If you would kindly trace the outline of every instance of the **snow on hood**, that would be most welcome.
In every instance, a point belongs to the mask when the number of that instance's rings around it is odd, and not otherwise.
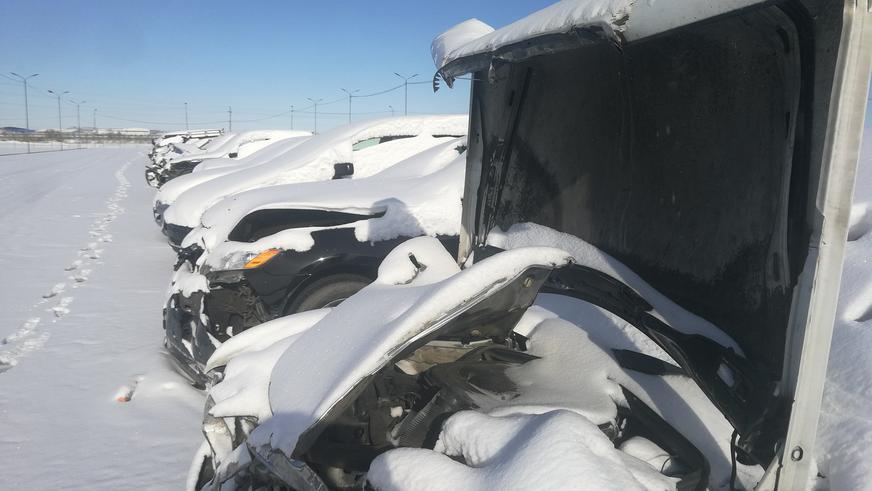
[[[734,349],[736,353],[744,354],[738,344],[726,333],[708,321],[682,308],[650,285],[637,274],[619,261],[594,246],[575,236],[533,223],[514,224],[508,231],[503,232],[497,229],[490,232],[487,238],[487,244],[504,249],[511,249],[519,247],[542,246],[556,247],[568,251],[576,263],[597,269],[623,282],[634,290],[654,307],[656,316],[677,330],[690,334],[700,334],[726,347]]]
[[[154,199],[154,204],[162,203],[168,205],[173,203],[180,194],[197,185],[227,174],[246,168],[262,164],[287,155],[291,150],[307,140],[311,136],[301,136],[284,139],[244,158],[232,159],[226,157],[205,161],[195,167],[194,172],[180,176],[165,183],[157,192]]]
[[[308,139],[288,154],[288,159],[277,159],[233,173],[218,177],[194,187],[178,196],[175,203],[166,210],[164,217],[166,222],[189,227],[198,226],[203,213],[223,197],[253,188],[298,182],[329,180],[334,176],[334,163],[354,163],[353,144],[371,138],[393,136],[441,135],[466,135],[468,119],[466,115],[448,115],[444,116],[424,116],[388,118],[362,122],[340,127]],[[367,171],[355,167],[355,173]],[[429,140],[430,146],[435,145],[438,141]],[[429,147],[423,145],[420,151]]]
[[[364,377],[379,370],[388,362],[399,347],[439,329],[439,319],[446,320],[459,314],[462,308],[484,297],[532,266],[556,267],[567,263],[568,253],[552,248],[523,248],[497,255],[473,266],[462,273],[453,258],[435,237],[418,237],[405,242],[393,250],[381,264],[377,280],[333,309],[325,317],[294,339],[275,364],[269,379],[269,408],[250,408],[249,414],[273,414],[251,433],[250,442],[258,446],[267,444],[290,455],[297,443],[299,436],[318,420]],[[224,381],[215,386],[232,393],[243,390],[236,385],[244,381],[225,376]],[[413,253],[418,263],[427,266],[422,270],[416,269],[409,258]],[[246,364],[245,359],[233,358],[228,365],[228,371],[235,364]],[[211,410],[213,415],[222,409],[217,405]]]
[[[220,142],[216,140],[207,145],[201,152],[186,152],[180,155],[169,158],[168,162],[188,160],[202,160],[225,157],[232,153],[239,151],[244,145],[258,142],[267,141],[273,143],[280,141],[287,138],[306,136],[308,132],[285,130],[258,130],[234,134],[228,138]]]
[[[209,394],[215,403],[209,412],[216,417],[241,415],[250,416],[263,420],[270,417],[268,395],[271,372],[272,368],[287,348],[296,341],[301,333],[309,329],[327,315],[331,308],[308,311],[275,319],[248,329],[232,337],[220,345],[207,362],[206,371],[227,364],[223,378],[233,381],[227,384],[221,383],[214,385]],[[227,363],[230,359],[238,360],[231,364]]]
[[[226,269],[227,258],[250,253],[258,253],[271,248],[302,251],[311,248],[313,244],[312,232],[329,228],[354,228],[356,238],[361,241],[387,240],[402,236],[433,235],[459,235],[465,168],[465,154],[458,155],[457,147],[463,144],[464,139],[452,139],[405,160],[394,167],[368,178],[337,180],[291,184],[254,189],[228,197],[209,209],[203,216],[201,225],[190,232],[182,243],[183,248],[196,243],[205,249],[201,261],[215,269]],[[383,216],[336,227],[312,227],[284,230],[251,243],[228,241],[227,237],[240,220],[252,212],[265,209],[313,209],[365,214],[385,212]]]
[[[535,38],[551,34],[564,34],[580,28],[600,27],[609,32],[619,33],[627,40],[639,39],[741,8],[761,3],[765,0],[725,0],[711,1],[689,0],[562,0],[498,30],[485,34],[487,30],[474,19],[457,25],[436,38],[430,48],[436,67],[440,70],[452,62],[470,56],[493,52]],[[472,40],[468,39],[477,32],[484,34]]]
[[[618,449],[597,426],[582,416],[568,411],[557,410],[537,415],[524,414],[496,417],[473,411],[461,411],[447,419],[434,450],[411,448],[394,449],[378,456],[371,464],[366,480],[375,488],[384,491],[415,489],[421,491],[455,490],[528,489],[571,490],[579,489],[662,490],[675,489],[676,479],[666,477],[651,465]]]

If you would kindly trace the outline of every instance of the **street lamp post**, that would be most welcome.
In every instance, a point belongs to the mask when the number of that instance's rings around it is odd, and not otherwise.
[[[386,107],[388,107],[391,113],[391,116],[394,117],[395,113],[395,111],[391,104]]]
[[[228,106],[228,132],[232,134],[232,106]]]
[[[25,111],[26,125],[26,129],[29,130],[29,116],[28,93],[28,88],[27,83],[28,79],[38,76],[40,74],[33,74],[25,77],[18,74],[14,72],[10,72],[10,74],[20,79],[23,83],[24,89]],[[29,151],[29,144],[28,146],[28,153]]]
[[[306,99],[313,103],[314,108],[313,129],[313,133],[317,135],[317,108],[318,104],[324,100],[323,98],[316,99],[308,98]]]
[[[48,92],[57,97],[58,111],[58,135],[61,147],[61,151],[63,148],[63,136],[61,112],[61,96],[69,93],[69,91],[57,92],[52,90],[48,90]]]
[[[99,109],[95,108],[93,109],[92,120],[92,124],[95,134],[97,131],[96,118],[96,114],[98,110]]]
[[[414,74],[408,77],[406,77],[396,72],[394,72],[395,75],[404,80],[404,115],[408,115],[408,82],[419,74]]]
[[[352,100],[353,94],[357,93],[361,89],[357,89],[350,91],[346,89],[342,88],[340,90],[344,92],[348,95],[348,121],[350,125],[352,118]]]
[[[68,101],[76,106],[77,110],[77,129],[76,134],[78,141],[79,148],[81,148],[81,131],[80,110],[80,105],[85,103],[88,101],[78,101],[71,99]]]
[[[189,130],[188,113],[188,103],[186,102],[184,102],[185,116],[185,126],[187,132]]]
[[[291,105],[290,108],[291,126],[291,130],[294,130],[294,105]]]

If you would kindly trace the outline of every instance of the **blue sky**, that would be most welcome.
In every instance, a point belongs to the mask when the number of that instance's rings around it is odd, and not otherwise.
[[[554,0],[412,1],[343,2],[331,1],[250,1],[166,2],[1,0],[0,9],[0,73],[40,74],[30,82],[30,124],[31,128],[57,127],[57,101],[45,89],[71,92],[62,101],[63,126],[76,125],[76,108],[66,98],[88,101],[81,106],[82,126],[91,126],[95,107],[98,127],[145,127],[170,129],[184,126],[184,102],[188,102],[191,127],[226,127],[227,106],[233,107],[234,128],[290,128],[289,105],[308,106],[307,98],[333,100],[343,97],[340,87],[369,94],[402,83],[393,73],[420,74],[416,80],[429,81],[435,71],[429,52],[431,38],[466,18],[476,17],[498,28],[549,4]],[[467,112],[468,85],[461,83],[452,90],[443,89],[434,95],[428,83],[409,87],[409,112]],[[23,90],[21,84],[0,76],[0,126],[24,126]],[[353,100],[353,111],[360,118],[389,113],[388,104],[401,114],[404,106],[402,89],[384,95]],[[347,122],[347,110],[347,99],[319,109],[319,130]],[[295,113],[295,128],[312,129],[312,114]],[[281,117],[262,119],[285,111]]]

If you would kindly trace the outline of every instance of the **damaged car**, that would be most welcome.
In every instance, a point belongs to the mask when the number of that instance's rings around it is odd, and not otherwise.
[[[450,250],[457,252],[465,162],[465,138],[450,140],[411,157],[369,178],[289,184],[251,190],[226,198],[206,212],[200,225],[185,238],[164,315],[165,345],[183,373],[199,387],[208,383],[203,367],[217,346],[247,329],[280,316],[337,305],[374,280],[380,263],[391,250],[410,237],[425,235],[436,237]]]
[[[172,246],[177,247],[191,230],[199,225],[204,212],[224,197],[255,188],[293,183],[371,176],[415,154],[466,134],[468,118],[464,115],[427,115],[377,119],[346,125],[312,137],[291,149],[265,162],[228,173],[222,169],[210,169],[188,178],[182,186],[175,187],[172,193],[161,194],[155,201],[156,216],[161,208],[163,231]],[[192,181],[198,184],[187,188]]]
[[[192,489],[283,488],[298,489],[705,489],[714,488],[805,489],[814,470],[813,454],[872,59],[872,15],[863,2],[818,0],[693,2],[674,0],[653,2],[565,0],[495,32],[472,20],[437,38],[433,47],[439,78],[450,86],[458,76],[473,74],[460,247],[456,257],[428,236],[411,239],[394,249],[380,265],[377,280],[337,306],[276,319],[226,341],[205,367],[223,370],[223,379],[210,389],[204,420],[204,441],[187,482]]]

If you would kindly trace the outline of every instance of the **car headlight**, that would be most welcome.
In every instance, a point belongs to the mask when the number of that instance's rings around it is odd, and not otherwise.
[[[222,266],[223,271],[224,270],[255,269],[261,267],[271,260],[282,251],[278,249],[268,249],[259,253],[247,252],[239,252],[230,254],[224,258]]]

